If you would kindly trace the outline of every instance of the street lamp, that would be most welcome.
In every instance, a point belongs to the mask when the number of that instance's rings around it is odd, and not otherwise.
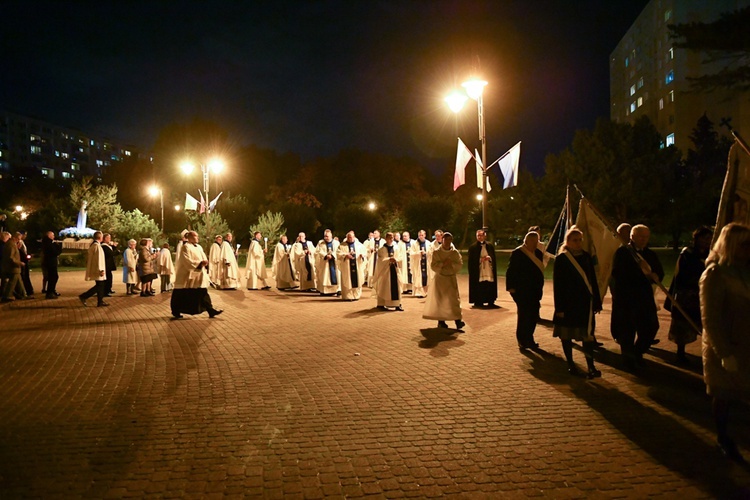
[[[469,98],[477,101],[478,111],[479,137],[482,147],[481,159],[482,167],[482,226],[486,232],[488,228],[486,219],[487,205],[487,183],[486,142],[485,123],[483,101],[483,89],[488,83],[487,81],[475,78],[473,78],[461,84]],[[458,92],[457,91],[445,98],[451,110],[455,113],[461,110],[467,98]]]
[[[164,211],[163,194],[163,190],[156,185],[152,185],[149,189],[150,196],[154,197],[158,195],[160,199],[161,217],[161,230],[164,234]]]
[[[369,202],[368,207],[368,208],[370,211],[374,211],[376,208],[376,204],[373,202]]]
[[[175,211],[180,211],[181,209],[181,205],[177,204],[174,207]]]
[[[207,216],[210,210],[209,185],[209,172],[220,173],[224,167],[223,161],[219,158],[212,158],[206,163],[202,163],[200,164],[203,180],[203,190],[207,205],[206,210]],[[185,161],[180,165],[183,171],[186,175],[190,175],[195,168],[195,165],[190,161]]]

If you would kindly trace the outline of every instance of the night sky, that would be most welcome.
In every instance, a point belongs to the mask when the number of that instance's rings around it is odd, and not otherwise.
[[[300,154],[304,160],[331,155],[346,147],[415,158],[432,167],[453,164],[457,131],[470,148],[477,142],[477,112],[473,101],[456,117],[441,100],[476,70],[489,84],[484,94],[489,159],[494,160],[519,140],[523,141],[521,167],[541,175],[545,154],[559,152],[570,144],[576,129],[592,128],[598,116],[609,117],[609,55],[648,1],[644,0],[400,1],[218,2],[42,2],[30,0],[3,2],[0,107],[128,142],[148,150],[164,125],[197,117],[213,120],[228,130],[235,146],[252,145]]]

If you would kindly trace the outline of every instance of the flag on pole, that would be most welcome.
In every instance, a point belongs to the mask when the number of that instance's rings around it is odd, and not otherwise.
[[[484,176],[484,170],[482,160],[478,150],[475,149],[475,159],[477,178],[477,187],[481,189],[482,187],[482,179]],[[491,191],[491,185],[490,187],[489,177],[487,177],[487,186],[486,191],[489,192]]]
[[[186,193],[186,198],[184,206],[185,210],[197,210],[198,206],[198,200],[190,195],[191,194]]]
[[[200,206],[199,213],[202,214],[205,212],[205,200],[202,192],[199,189],[200,199]]]
[[[499,160],[499,167],[504,178],[503,190],[517,185],[518,170],[519,166],[521,140],[515,145]]]
[[[465,168],[472,156],[470,151],[459,137],[458,142],[457,153],[454,177],[454,184],[453,188],[455,192],[461,185],[465,184]]]
[[[744,150],[736,139],[735,143],[731,146],[728,158],[728,164],[719,204],[714,235],[714,243],[724,225],[732,222],[736,222],[745,224],[750,223],[750,157]]]
[[[219,195],[215,196],[217,197],[209,203],[209,211],[213,211],[219,198],[223,193],[224,192],[220,192]]]
[[[576,224],[584,234],[583,249],[589,253],[593,259],[600,295],[602,299],[606,293],[609,283],[614,256],[621,243],[611,228],[598,216],[596,211],[585,198],[580,201]]]

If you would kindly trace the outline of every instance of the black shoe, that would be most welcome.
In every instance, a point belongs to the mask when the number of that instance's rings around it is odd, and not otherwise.
[[[266,290],[272,288],[269,286],[265,286],[260,289],[262,290]]]
[[[48,294],[44,297],[49,300],[52,299],[58,299],[58,296],[57,296],[53,294],[52,295]]]
[[[594,343],[594,347],[599,348],[597,347],[601,347],[605,344],[603,342],[595,341]]]
[[[465,324],[466,323],[461,320],[456,320],[455,324],[457,330],[461,330],[465,325]]]
[[[223,313],[223,310],[220,310],[214,309],[210,311],[209,312],[209,317],[212,318],[213,318]]]
[[[183,318],[183,315],[179,313],[173,313],[172,315],[174,319],[179,319]]]
[[[582,373],[576,365],[569,365],[568,370],[569,374],[579,377],[583,375]]]
[[[448,328],[448,326],[446,322],[444,321],[438,321],[438,327],[441,328]]]
[[[387,307],[385,306],[377,306],[377,309],[382,310],[387,310]]]
[[[60,296],[60,292],[59,294],[56,290],[55,292],[53,292],[55,296],[59,296],[58,297]]]
[[[113,297],[113,294],[112,293],[108,293],[103,296],[107,297]]]
[[[746,463],[744,458],[739,451],[735,443],[731,439],[727,438],[720,438],[717,442],[718,447],[724,456],[730,460],[740,463]]]
[[[111,304],[103,302],[102,302],[97,304],[97,307],[107,307]]]
[[[157,293],[153,291],[149,291],[148,294],[148,295],[153,296],[157,295],[155,294]]]
[[[650,344],[652,346],[656,345],[660,343],[660,341],[659,339],[655,339],[651,341]]]
[[[601,377],[602,375],[601,371],[595,368],[589,368],[587,375],[587,378],[591,379]]]
[[[400,305],[395,308],[395,311],[398,311],[403,312],[404,310],[402,306]]]
[[[80,301],[84,307],[87,306],[86,301],[87,299],[81,296],[78,297]]]

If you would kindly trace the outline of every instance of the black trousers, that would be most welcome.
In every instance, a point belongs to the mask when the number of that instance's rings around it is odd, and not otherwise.
[[[106,281],[105,290],[105,294],[108,294],[113,292],[113,271],[109,270],[107,270],[105,274],[106,278],[105,283]]]
[[[516,334],[518,345],[528,347],[534,345],[534,334],[537,323],[539,319],[540,301],[525,299],[514,297],[513,298],[517,306],[517,327]]]
[[[56,291],[56,286],[59,279],[59,275],[57,267],[51,268],[47,267],[46,270],[47,287],[46,291],[47,295],[54,295]]]
[[[98,280],[89,290],[80,295],[80,298],[87,299],[97,294],[97,304],[102,304],[104,296],[106,292],[105,288],[106,286],[106,280]]]
[[[637,329],[633,328],[624,329],[618,333],[617,340],[621,347],[622,355],[630,357],[638,357],[645,353],[650,349],[652,341],[655,339],[658,329],[643,326]]]

